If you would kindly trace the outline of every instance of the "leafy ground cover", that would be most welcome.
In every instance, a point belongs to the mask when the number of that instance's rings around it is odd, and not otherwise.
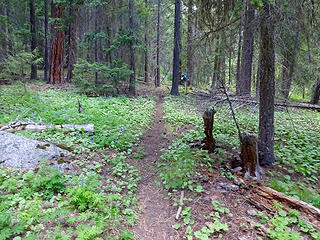
[[[182,126],[191,125],[192,129],[184,132],[174,140],[172,144],[161,156],[162,160],[158,165],[160,172],[160,178],[165,187],[170,190],[169,194],[175,206],[182,205],[181,219],[172,227],[183,233],[186,239],[230,239],[231,232],[238,231],[247,232],[252,239],[264,239],[260,236],[266,236],[270,239],[319,239],[319,232],[299,217],[299,212],[294,210],[286,211],[279,206],[275,206],[276,213],[255,211],[250,218],[245,210],[252,207],[246,203],[246,199],[230,193],[231,197],[226,200],[226,190],[213,190],[216,186],[207,183],[214,181],[218,188],[236,187],[233,182],[237,180],[228,168],[224,167],[234,152],[226,151],[226,149],[238,148],[239,144],[237,133],[230,115],[229,109],[224,106],[215,106],[216,111],[214,127],[214,135],[217,142],[227,147],[225,148],[217,148],[215,153],[211,155],[204,151],[191,147],[198,143],[204,138],[202,117],[196,107],[194,100],[184,97],[167,97],[164,106],[164,110],[166,122],[173,130],[173,134],[177,133]],[[318,156],[309,153],[311,148],[315,152],[319,151],[316,139],[318,127],[316,123],[320,114],[314,112],[293,110],[289,113],[285,111],[276,112],[276,143],[277,169],[281,170],[280,174],[272,170],[269,185],[279,191],[312,204],[319,207],[319,194],[312,186],[319,174]],[[257,109],[236,109],[237,118],[242,128],[253,135],[257,133]],[[295,182],[289,175],[296,175],[297,171],[306,181]],[[182,190],[186,191],[183,204],[179,200],[179,193]],[[304,143],[294,140],[297,136],[306,139]],[[217,199],[212,200],[212,207],[207,207],[212,195]],[[286,171],[285,180],[281,178],[282,171]],[[234,210],[229,206],[241,205]],[[301,146],[302,150],[297,151]],[[299,127],[294,125],[299,123]],[[278,167],[283,165],[283,169]],[[256,233],[264,232],[260,235]],[[240,220],[234,221],[235,218]]]
[[[320,128],[319,124],[320,120],[320,113],[313,111],[291,109],[287,110],[276,111],[275,116],[275,152],[277,160],[276,164],[285,169],[291,174],[295,172],[301,173],[308,180],[317,182],[320,171],[320,140],[319,136]],[[191,100],[184,97],[178,98],[168,98],[168,102],[164,105],[166,110],[164,111],[171,116],[166,117],[168,123],[176,125],[193,124],[198,131],[202,131],[202,119],[199,111],[192,105],[188,104],[193,102]],[[215,114],[214,133],[216,141],[221,142],[232,147],[238,147],[239,145],[236,128],[231,117],[229,107],[221,106],[215,106],[217,113]],[[257,135],[258,125],[258,108],[239,108],[235,110],[237,119],[242,129],[248,133]]]
[[[0,101],[0,122],[5,123],[11,121],[28,119],[36,122],[40,121],[51,124],[78,124],[91,123],[95,124],[95,135],[89,135],[80,131],[66,133],[61,131],[51,130],[38,133],[24,132],[18,133],[32,138],[45,140],[56,143],[62,143],[74,149],[71,156],[60,158],[45,164],[35,171],[25,171],[0,168],[0,239],[131,239],[135,238],[130,228],[137,220],[137,188],[140,176],[136,168],[129,164],[126,159],[131,152],[131,148],[145,130],[152,119],[154,106],[154,101],[146,98],[128,98],[124,96],[108,98],[91,98],[68,91],[53,90],[37,92],[29,91],[25,93],[17,86],[1,88]],[[77,103],[79,98],[83,111],[79,114]]]
[[[21,172],[21,170],[0,169],[0,230],[0,239],[101,239],[116,239],[115,237],[122,239],[132,239],[133,235],[126,229],[134,224],[137,219],[134,211],[137,200],[136,193],[137,184],[139,177],[136,169],[126,163],[125,156],[121,155],[116,156],[108,155],[95,158],[90,155],[68,165],[68,168],[63,168],[59,165],[51,166],[44,166],[38,171]],[[108,178],[104,178],[107,171]]]
[[[31,121],[52,124],[83,124],[90,123],[95,125],[95,133],[92,137],[85,133],[77,132],[73,132],[65,134],[63,131],[49,131],[33,133],[27,132],[18,133],[28,137],[66,144],[77,147],[77,152],[87,149],[95,148],[96,149],[107,147],[121,150],[132,146],[132,142],[136,141],[142,133],[140,129],[146,128],[152,117],[150,113],[154,107],[154,101],[150,99],[140,98],[127,98],[126,96],[93,98],[67,91],[52,90],[36,92],[30,91],[24,93],[21,88],[15,86],[11,87],[6,87],[1,90],[0,103],[2,110],[0,113],[0,122],[5,123],[16,120],[30,119]],[[82,112],[78,113],[78,99],[82,106]]]
[[[78,124],[91,123],[95,124],[95,135],[89,135],[80,131],[66,133],[61,131],[51,130],[37,133],[23,132],[18,134],[57,143],[63,143],[73,149],[73,155],[49,162],[35,171],[20,171],[0,168],[0,239],[135,239],[132,228],[139,216],[144,217],[138,206],[138,190],[141,177],[156,180],[157,172],[165,189],[165,193],[173,206],[157,206],[162,210],[183,207],[179,218],[171,227],[186,239],[233,239],[241,233],[242,239],[320,239],[319,230],[307,223],[299,212],[275,204],[274,211],[263,211],[253,210],[247,200],[243,185],[231,172],[226,163],[236,154],[239,144],[236,131],[228,108],[223,105],[215,106],[216,111],[214,127],[215,140],[219,143],[214,155],[198,149],[203,137],[202,109],[194,99],[185,97],[165,97],[163,104],[165,126],[159,131],[163,111],[158,112],[155,124],[145,136],[143,147],[133,146],[152,120],[155,102],[153,97],[129,98],[124,96],[108,98],[90,98],[70,91],[52,90],[38,92],[30,91],[24,93],[22,88],[12,86],[1,89],[0,100],[0,123],[27,119],[37,122],[41,121],[53,124]],[[276,147],[277,163],[270,175],[269,185],[275,189],[319,207],[319,194],[314,186],[319,175],[318,142],[317,136],[319,113],[292,110],[276,112]],[[236,107],[237,118],[242,128],[254,135],[257,130],[257,109],[253,109]],[[81,103],[84,112],[78,113],[78,98]],[[157,157],[161,147],[165,146],[160,161]],[[164,136],[155,141],[154,134]],[[184,193],[183,204],[180,200],[182,189]],[[156,109],[160,110],[161,100],[157,104]],[[154,166],[154,161],[158,164],[159,172]],[[127,158],[131,159],[134,164],[128,164]],[[152,183],[146,187],[155,188]],[[163,146],[160,141],[167,141]],[[150,219],[155,214],[149,213]]]

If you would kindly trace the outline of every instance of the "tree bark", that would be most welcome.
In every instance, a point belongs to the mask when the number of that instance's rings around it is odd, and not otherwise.
[[[238,93],[240,95],[250,95],[251,91],[251,85],[252,67],[252,63],[254,48],[254,28],[253,24],[255,12],[254,7],[248,1],[248,7],[246,11],[245,18],[245,26],[243,34],[243,38],[242,57],[241,61],[240,80],[239,88]]]
[[[73,69],[71,61],[72,61],[71,58],[72,52],[71,54],[72,48],[71,44],[72,40],[72,32],[73,34],[72,27],[72,23],[73,25],[71,18],[72,20],[73,14],[73,7],[72,5],[73,1],[71,0],[69,0],[69,4],[68,8],[69,12],[69,18],[68,35],[68,42],[67,59],[67,82],[71,82],[72,74]]]
[[[259,157],[261,165],[271,165],[275,161],[274,152],[274,118],[275,84],[275,59],[274,32],[273,11],[273,5],[267,0],[263,0],[263,10],[261,22],[260,32],[261,42],[260,44],[261,60],[260,93],[259,122]]]
[[[238,36],[239,34],[238,41],[238,51],[237,62],[236,79],[236,94],[239,94],[240,86],[241,85],[240,78],[240,71],[241,55],[241,51],[242,35],[242,16],[240,19],[239,27],[239,31]]]
[[[134,40],[134,2],[133,0],[129,0],[129,23],[130,33],[133,39],[132,39],[129,47],[130,51],[130,67],[133,72],[130,76],[129,87],[129,93],[134,96],[136,93],[135,83],[136,81],[136,76],[135,57],[135,53],[133,48]]]
[[[205,131],[204,129],[205,137],[203,141],[204,143],[203,149],[205,150],[208,150],[209,153],[213,153],[215,149],[215,141],[213,137],[213,132],[214,114],[217,112],[213,109],[208,109],[204,112],[203,116],[204,124]]]
[[[8,55],[12,50],[12,40],[11,40],[9,35],[11,34],[11,29],[9,27],[9,21],[11,17],[11,5],[9,0],[7,0],[5,1],[6,5],[6,23],[5,28],[6,42],[5,40],[6,47],[6,55]]]
[[[99,18],[98,10],[98,6],[95,6],[94,23],[94,29],[95,35],[98,31],[98,16]],[[94,45],[94,60],[96,64],[98,61],[98,40],[95,36]],[[99,81],[98,77],[98,73],[96,70],[95,75],[95,84],[97,88]]]
[[[52,42],[51,51],[51,56],[50,77],[50,83],[53,84],[60,84],[64,83],[64,66],[63,62],[64,54],[64,31],[56,24],[54,27],[54,32],[55,36]],[[53,18],[62,18],[63,14],[63,7],[60,3],[60,5],[52,4],[52,8]]]
[[[2,38],[1,39],[1,51],[0,60],[5,59],[7,55],[7,51],[6,36],[7,35],[3,34]],[[0,23],[1,28],[0,31],[2,31],[4,33],[6,32],[6,24],[4,21],[2,24]],[[0,15],[3,16],[5,15],[5,7],[2,5],[0,5]]]
[[[257,74],[256,87],[255,85],[256,89],[256,97],[257,101],[259,98],[260,86],[261,70],[261,52],[259,52],[258,65],[257,70]]]
[[[285,101],[287,101],[289,97],[289,93],[291,88],[291,85],[293,77],[295,64],[297,52],[299,41],[299,36],[300,30],[298,27],[294,40],[294,44],[293,48],[289,50],[291,52],[287,52],[284,57],[285,58],[284,61],[283,73],[282,86],[281,90]]]
[[[44,79],[45,83],[49,83],[50,82],[49,75],[49,52],[48,35],[48,0],[45,0],[44,3],[44,12],[45,18],[44,23],[45,27],[44,32],[45,30],[45,41],[44,58]]]
[[[193,0],[189,0],[188,3],[188,7],[187,28],[187,75],[189,79],[189,80],[188,84],[193,85],[193,48],[192,44],[193,40],[193,25],[194,27],[193,18]]]
[[[174,27],[174,44],[173,69],[173,73],[172,86],[170,94],[173,95],[179,95],[179,90],[178,86],[180,78],[180,72],[179,68],[180,58],[180,43],[181,39],[180,34],[181,14],[181,0],[175,0],[175,8]]]
[[[161,0],[158,0],[157,12],[157,48],[156,65],[156,70],[155,85],[156,87],[160,87],[160,34],[161,14],[160,16],[161,8]]]
[[[37,47],[36,27],[36,23],[35,8],[35,0],[29,0],[30,14],[30,24],[31,42],[31,52],[33,53],[34,51]],[[37,65],[33,63],[31,63],[31,72],[30,79],[33,80],[37,78]]]
[[[263,199],[262,203],[266,204],[272,208],[273,204],[274,206],[274,201],[277,201],[288,206],[288,207],[292,209],[296,209],[301,212],[305,213],[307,217],[312,219],[313,218],[318,220],[319,222],[320,216],[320,210],[317,208],[309,204],[302,201],[286,195],[270,188],[269,187],[261,186],[256,186],[256,185],[252,187],[252,199],[255,200]]]
[[[313,104],[317,104],[319,103],[320,91],[320,75],[317,79],[317,80],[314,86],[313,85],[313,90],[311,102]]]
[[[149,73],[148,56],[148,33],[147,35],[148,31],[148,21],[146,17],[145,22],[145,34],[144,39],[145,45],[144,62],[144,82],[148,82],[149,76],[148,78]],[[145,5],[147,8],[148,4],[148,0],[145,0]]]

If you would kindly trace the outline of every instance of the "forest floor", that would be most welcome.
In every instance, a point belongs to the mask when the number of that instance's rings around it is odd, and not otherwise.
[[[118,97],[100,98],[89,98],[68,92],[70,87],[64,86],[57,89],[49,85],[30,85],[31,92],[23,95],[14,88],[5,88],[0,96],[0,119],[2,124],[13,119],[41,119],[47,123],[64,124],[94,123],[96,131],[94,135],[78,132],[47,131],[39,133],[21,131],[21,135],[54,143],[61,143],[72,147],[74,155],[51,161],[49,165],[31,172],[0,168],[0,239],[132,239],[153,240],[208,239],[243,240],[248,239],[303,240],[320,240],[320,221],[317,217],[296,211],[285,202],[259,198],[254,189],[266,185],[319,207],[320,199],[317,179],[319,175],[318,148],[318,135],[316,131],[320,114],[304,111],[292,112],[289,119],[282,112],[276,113],[276,124],[280,124],[276,133],[276,152],[283,161],[266,170],[264,181],[252,182],[242,178],[241,173],[232,173],[233,164],[239,157],[238,142],[235,128],[230,117],[229,109],[204,99],[199,100],[191,96],[169,97],[165,88],[155,89],[149,84],[140,83],[137,98]],[[212,155],[201,149],[203,126],[201,115],[203,110],[214,105],[218,113],[215,117],[214,130],[217,147]],[[251,133],[257,130],[255,112],[242,106],[236,106],[236,114],[241,126]],[[79,113],[77,103],[79,98],[84,112]],[[292,120],[297,120],[301,125],[292,127]]]
[[[163,100],[162,91],[158,90],[156,93],[157,99],[155,107],[155,112],[154,121],[149,128],[140,139],[140,143],[137,148],[143,149],[145,156],[143,159],[139,159],[133,160],[133,165],[137,167],[142,177],[142,178],[139,184],[139,206],[142,211],[138,214],[139,218],[138,222],[135,226],[133,231],[138,239],[153,239],[166,240],[179,239],[176,232],[172,227],[175,222],[174,217],[175,209],[170,202],[167,192],[159,183],[158,171],[157,164],[160,160],[160,156],[162,155],[161,149],[167,149],[173,139],[166,133],[165,126],[165,122],[163,118],[163,113],[162,104]]]
[[[260,207],[250,201],[253,186],[238,176],[230,174],[227,169],[231,169],[232,159],[225,159],[211,168],[204,166],[197,166],[201,176],[192,176],[204,187],[197,194],[194,190],[167,191],[159,182],[159,170],[156,164],[160,162],[163,150],[168,148],[176,136],[185,134],[190,129],[190,125],[177,127],[175,137],[165,121],[162,108],[163,100],[163,91],[159,90],[155,93],[158,99],[155,106],[155,116],[154,121],[150,128],[140,139],[139,148],[143,149],[146,155],[143,159],[133,162],[143,176],[139,186],[139,205],[141,209],[138,215],[139,219],[133,231],[138,239],[191,239],[195,237],[199,239],[228,239],[232,240],[255,239],[264,239],[269,231],[266,221],[269,217],[277,221],[277,208],[266,204],[262,201]],[[218,143],[220,149],[225,149],[227,154],[234,157],[240,153]],[[301,218],[312,222],[315,227],[320,228],[320,222],[309,216],[301,216]],[[178,219],[174,219],[180,205],[183,210]],[[180,197],[181,191],[183,191],[183,202],[179,204],[177,202]],[[281,239],[279,232],[274,232],[274,239]],[[304,234],[304,239],[309,239],[308,234]],[[148,94],[146,89],[142,94]],[[287,206],[281,206],[288,210]],[[224,175],[220,172],[226,171]],[[279,171],[283,170],[275,167]],[[284,235],[284,239],[288,238]]]

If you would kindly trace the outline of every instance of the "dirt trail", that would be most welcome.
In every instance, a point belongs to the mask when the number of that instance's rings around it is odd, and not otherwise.
[[[158,98],[155,108],[156,112],[154,121],[151,126],[151,127],[141,138],[139,147],[142,148],[146,155],[143,159],[132,160],[134,165],[138,168],[142,177],[139,187],[139,205],[142,210],[138,213],[139,219],[133,230],[134,233],[137,239],[146,240],[172,240],[179,239],[178,234],[171,226],[175,223],[174,216],[176,210],[169,201],[167,191],[161,186],[156,186],[159,180],[157,170],[157,163],[160,159],[162,148],[167,148],[171,142],[170,138],[166,138],[164,124],[162,105],[162,98],[161,93],[158,93]]]

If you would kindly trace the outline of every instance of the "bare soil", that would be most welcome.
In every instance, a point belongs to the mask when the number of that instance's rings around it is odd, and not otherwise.
[[[166,134],[164,123],[162,108],[162,92],[160,89],[156,94],[158,98],[155,108],[155,114],[154,121],[147,132],[142,137],[140,140],[139,148],[142,148],[146,155],[143,159],[130,159],[131,163],[138,168],[142,177],[139,187],[139,205],[141,209],[138,213],[139,219],[133,230],[134,234],[139,239],[144,240],[170,240],[181,239],[178,232],[173,229],[172,226],[175,222],[174,216],[176,211],[171,202],[168,196],[168,192],[163,188],[159,181],[157,169],[157,164],[160,160],[160,156],[162,155],[161,149],[166,148],[171,144],[172,140],[171,136]]]

